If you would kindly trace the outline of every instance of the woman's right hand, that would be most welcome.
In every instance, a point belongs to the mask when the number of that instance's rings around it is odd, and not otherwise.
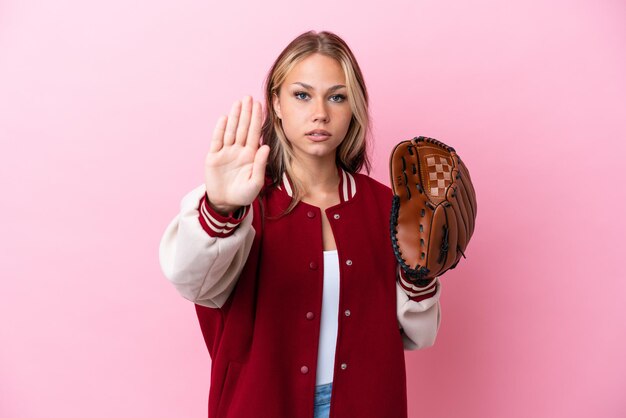
[[[251,95],[246,97],[241,100],[237,100],[232,106],[229,116],[222,116],[218,121],[214,130],[209,152],[206,156],[204,172],[206,189],[209,204],[220,213],[225,215],[243,206],[251,204],[259,193],[264,183],[265,169],[270,150],[268,145],[259,146],[261,134],[262,110],[260,102],[253,102]]]

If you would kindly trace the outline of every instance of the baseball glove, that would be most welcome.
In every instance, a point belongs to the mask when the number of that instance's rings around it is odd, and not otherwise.
[[[396,145],[390,157],[390,173],[392,188],[394,194],[390,222],[390,228],[393,250],[406,279],[417,286],[424,287],[448,270],[455,268],[466,248],[473,233],[477,209],[475,193],[468,170],[453,148],[433,138],[420,136],[412,139],[403,141]]]

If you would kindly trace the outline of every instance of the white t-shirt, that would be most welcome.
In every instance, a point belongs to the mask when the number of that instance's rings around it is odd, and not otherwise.
[[[316,385],[326,384],[333,381],[334,366],[338,325],[339,295],[339,263],[337,250],[324,251],[323,282],[323,293],[320,335],[318,351],[318,357],[316,377]]]

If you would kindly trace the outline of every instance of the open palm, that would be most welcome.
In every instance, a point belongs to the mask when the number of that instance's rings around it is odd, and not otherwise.
[[[269,146],[265,145],[259,146],[262,119],[261,104],[253,101],[251,96],[246,96],[243,100],[234,102],[228,117],[222,116],[218,121],[214,130],[210,149],[205,159],[205,183],[209,202],[217,210],[225,214],[238,208],[252,203],[262,188],[264,181],[265,168],[269,153]]]

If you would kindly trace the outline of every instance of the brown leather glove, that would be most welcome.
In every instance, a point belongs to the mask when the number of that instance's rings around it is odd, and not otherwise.
[[[390,173],[392,188],[394,195],[390,223],[391,238],[394,252],[406,280],[420,287],[427,285],[438,276],[455,267],[464,253],[474,230],[477,209],[475,193],[468,170],[453,148],[435,139],[421,136],[398,143],[392,152],[390,159]]]

